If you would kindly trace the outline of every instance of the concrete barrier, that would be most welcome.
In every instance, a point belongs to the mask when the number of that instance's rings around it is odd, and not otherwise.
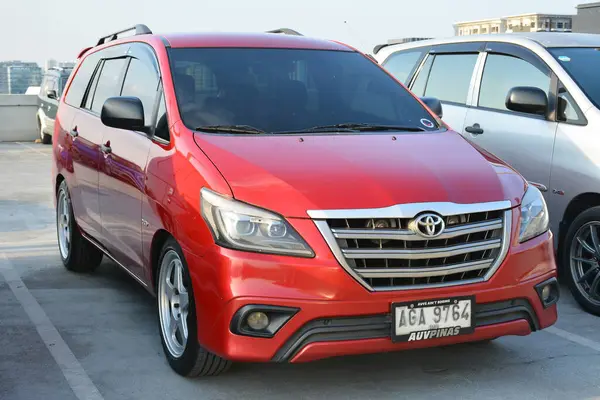
[[[0,95],[0,142],[5,141],[33,141],[39,137],[38,129],[36,124],[37,102],[38,97],[35,95]]]

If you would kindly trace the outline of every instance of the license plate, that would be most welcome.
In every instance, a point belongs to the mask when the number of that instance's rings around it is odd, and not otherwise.
[[[397,342],[406,342],[428,340],[474,333],[473,314],[472,310],[475,303],[475,296],[466,296],[450,298],[399,303],[392,303],[392,341]]]

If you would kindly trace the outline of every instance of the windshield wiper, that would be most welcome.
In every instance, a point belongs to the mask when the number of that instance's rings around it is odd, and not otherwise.
[[[247,125],[214,125],[210,126],[201,126],[194,129],[197,131],[202,131],[210,133],[219,132],[233,133],[248,134],[267,134],[264,130]]]
[[[397,131],[420,132],[425,131],[425,129],[420,127],[414,126],[383,125],[362,123],[342,123],[340,124],[326,125],[313,127],[299,130],[274,132],[276,134],[295,133],[328,132],[334,131],[339,132],[351,132],[384,131]]]

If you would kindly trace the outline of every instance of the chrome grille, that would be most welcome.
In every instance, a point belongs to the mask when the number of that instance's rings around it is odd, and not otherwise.
[[[340,263],[351,275],[367,288],[374,291],[412,289],[480,282],[490,278],[506,255],[509,242],[511,219],[510,202],[474,204],[470,213],[468,205],[460,205],[453,214],[453,204],[436,203],[419,207],[378,209],[373,211],[373,217],[365,218],[369,210],[361,210],[357,213],[350,212],[345,216],[342,210],[332,212],[322,211],[309,213]],[[442,216],[446,227],[441,235],[429,240],[409,228],[409,223],[416,217],[425,212],[433,212]]]

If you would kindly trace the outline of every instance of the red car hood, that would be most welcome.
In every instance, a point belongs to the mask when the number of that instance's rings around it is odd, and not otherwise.
[[[236,199],[272,210],[288,217],[308,217],[306,210],[376,208],[405,203],[432,202],[474,203],[510,200],[513,206],[520,204],[526,185],[522,177],[493,156],[475,148],[454,131],[437,133],[425,133],[389,135],[308,135],[301,137],[294,135],[263,136],[213,135],[195,133],[195,141],[221,172],[229,184]]]

